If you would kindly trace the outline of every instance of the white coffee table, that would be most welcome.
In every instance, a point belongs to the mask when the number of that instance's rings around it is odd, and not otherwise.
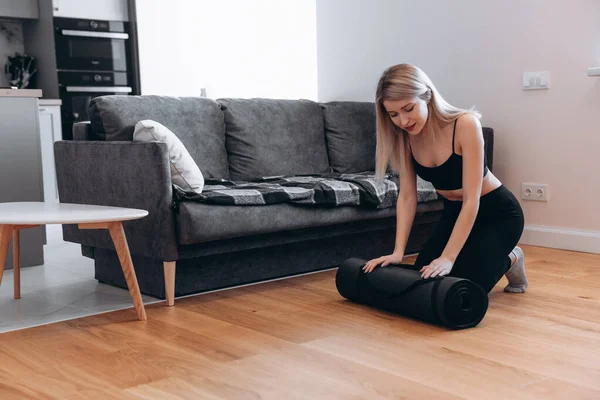
[[[139,320],[147,320],[145,310],[124,231],[122,221],[139,219],[149,215],[146,210],[115,207],[73,204],[61,203],[27,202],[15,202],[11,203],[0,203],[0,285],[2,280],[9,244],[12,236],[13,242],[14,294],[15,299],[20,298],[20,270],[19,247],[19,230],[50,224],[77,224],[80,229],[107,229],[114,243]]]

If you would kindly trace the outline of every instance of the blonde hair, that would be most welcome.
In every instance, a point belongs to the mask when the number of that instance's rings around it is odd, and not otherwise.
[[[388,68],[383,73],[378,83],[376,93],[376,178],[382,180],[389,166],[393,171],[399,173],[405,166],[405,162],[410,156],[410,151],[407,134],[404,130],[394,124],[388,114],[383,104],[384,100],[403,100],[418,97],[428,103],[428,116],[424,129],[435,138],[434,122],[438,125],[454,121],[462,115],[468,113],[481,119],[481,114],[473,109],[467,110],[455,107],[448,103],[437,90],[428,76],[419,68],[410,64],[399,64]]]

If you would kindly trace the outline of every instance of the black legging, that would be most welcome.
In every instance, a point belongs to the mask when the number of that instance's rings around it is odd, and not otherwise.
[[[524,217],[522,209],[516,197],[504,185],[481,197],[478,214],[471,232],[466,242],[456,259],[449,276],[464,278],[468,279],[480,285],[488,294],[510,268],[510,253],[518,243],[521,237],[524,226]],[[444,208],[439,226],[420,252],[415,263],[414,268],[418,270],[440,256],[447,244],[461,209],[462,201],[450,201],[444,199]]]

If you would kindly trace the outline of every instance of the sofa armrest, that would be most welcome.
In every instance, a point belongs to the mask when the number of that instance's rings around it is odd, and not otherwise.
[[[489,170],[493,172],[494,152],[493,154],[494,148],[494,132],[493,128],[487,127],[482,127],[484,142],[484,149],[487,159],[488,166]]]
[[[82,141],[95,140],[93,136],[93,132],[91,128],[91,124],[88,120],[83,122],[77,122],[73,124],[72,132],[73,140]]]
[[[80,141],[59,141],[54,144],[58,185],[60,202],[65,203],[88,204],[126,207],[144,209],[149,212],[148,216],[139,220],[123,222],[131,253],[165,261],[175,261],[178,255],[169,161],[167,146],[163,143]],[[64,240],[90,246],[113,250],[114,246],[108,232],[101,230],[79,230],[76,225],[63,225]]]

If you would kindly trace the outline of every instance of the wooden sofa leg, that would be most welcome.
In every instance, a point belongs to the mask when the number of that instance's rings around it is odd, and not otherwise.
[[[164,262],[164,278],[165,282],[166,302],[166,306],[174,306],[175,285],[175,281],[176,263],[175,261],[171,262]]]

